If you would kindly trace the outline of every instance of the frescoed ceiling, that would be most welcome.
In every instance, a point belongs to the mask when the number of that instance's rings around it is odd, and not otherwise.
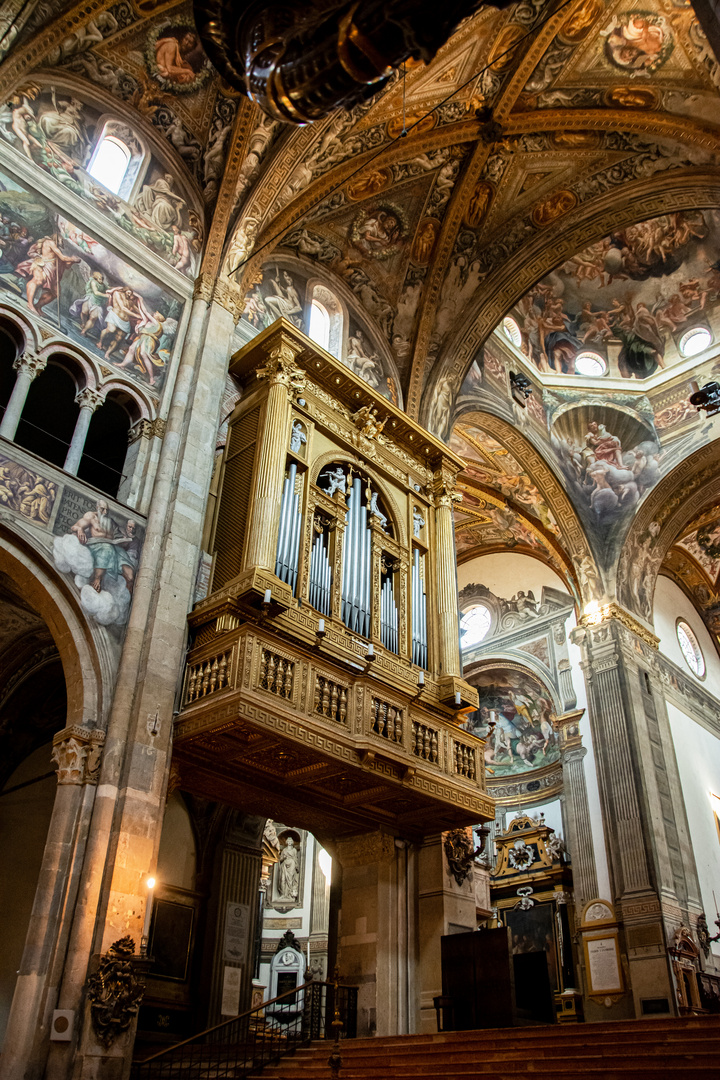
[[[660,572],[675,581],[691,600],[699,611],[720,653],[720,506],[716,502],[701,512],[691,524],[689,529],[672,546],[666,554]]]
[[[297,318],[314,280],[332,293],[345,313],[346,354],[372,384],[446,439],[472,376],[477,378],[472,406],[528,433],[542,463],[532,466],[488,425],[478,430],[508,451],[504,455],[465,422],[466,500],[457,517],[460,550],[482,542],[526,544],[584,574],[587,594],[602,592],[582,532],[598,536],[598,559],[610,565],[626,522],[658,476],[704,439],[696,413],[687,411],[695,362],[681,357],[680,338],[691,328],[706,327],[712,342],[698,358],[710,371],[720,324],[715,311],[720,300],[720,68],[687,0],[523,0],[501,11],[486,5],[465,21],[428,65],[410,60],[375,97],[301,128],[272,119],[220,77],[200,49],[191,4],[144,0],[85,5],[29,0],[0,48],[0,150],[22,153],[58,185],[78,183],[101,210],[103,199],[85,185],[86,160],[59,136],[53,114],[77,117],[75,127],[94,132],[106,113],[118,114],[152,151],[152,172],[126,197],[103,207],[114,221],[189,276],[223,274],[256,330],[278,313]],[[605,377],[585,377],[574,401],[574,358],[580,346],[599,353],[609,367]],[[521,330],[519,349],[500,347],[495,331],[510,312]],[[570,493],[563,521],[545,494],[550,478]],[[519,372],[530,381],[531,397],[520,403],[511,383]],[[17,132],[44,124],[41,151]]]

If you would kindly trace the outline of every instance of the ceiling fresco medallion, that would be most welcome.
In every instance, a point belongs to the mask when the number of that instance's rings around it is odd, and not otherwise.
[[[383,202],[371,208],[361,210],[350,227],[350,237],[352,244],[366,256],[378,260],[388,259],[399,250],[408,231],[407,221],[403,210],[394,203]]]
[[[149,33],[145,51],[145,58],[148,72],[165,90],[175,94],[186,94],[196,92],[211,75],[212,69],[204,53],[194,26],[188,21],[174,23],[167,21],[156,27]]]
[[[348,197],[355,202],[370,198],[389,187],[392,181],[392,172],[387,168],[378,168],[363,174],[348,183],[346,189]]]
[[[605,58],[615,67],[632,74],[649,74],[659,69],[667,60],[674,48],[674,41],[665,17],[653,12],[637,10],[620,13],[614,20],[609,28],[601,33],[605,38]]]
[[[577,205],[577,197],[574,192],[564,189],[554,193],[535,207],[532,213],[532,220],[537,227],[547,227],[567,214]]]

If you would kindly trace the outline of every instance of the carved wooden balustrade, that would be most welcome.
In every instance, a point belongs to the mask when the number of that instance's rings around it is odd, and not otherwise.
[[[285,649],[272,627],[244,624],[230,631],[198,635],[203,642],[191,652],[186,670],[182,709],[176,723],[175,758],[182,770],[192,768],[193,784],[232,801],[233,780],[239,780],[242,793],[261,788],[269,768],[283,784],[278,797],[298,812],[298,804],[308,800],[323,803],[331,817],[351,804],[355,826],[359,815],[373,821],[397,818],[407,830],[426,828],[431,820],[443,828],[488,816],[492,803],[484,791],[483,742],[459,728],[455,718],[440,702],[438,689],[430,678],[421,691],[394,678],[392,686],[377,686],[385,657],[379,655],[371,670],[356,661],[353,671],[341,670],[330,642],[311,650]]]

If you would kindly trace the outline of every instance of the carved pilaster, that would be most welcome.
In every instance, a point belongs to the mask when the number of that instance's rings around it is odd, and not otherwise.
[[[98,729],[85,727],[80,725],[72,725],[57,733],[53,740],[52,760],[57,764],[58,785],[98,784],[103,745],[105,740],[105,733]]]
[[[566,814],[567,841],[572,861],[575,898],[578,910],[590,899],[598,894],[598,886],[584,763],[588,750],[583,746],[579,726],[584,710],[576,710],[555,718],[554,726],[558,732],[562,759]]]

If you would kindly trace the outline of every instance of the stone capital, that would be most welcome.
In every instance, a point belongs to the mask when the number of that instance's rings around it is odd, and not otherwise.
[[[243,311],[243,301],[242,290],[232,281],[225,277],[218,278],[216,275],[205,272],[201,272],[195,280],[193,290],[193,300],[201,300],[208,304],[216,303],[232,314],[236,323]]]
[[[57,733],[53,740],[52,760],[57,764],[58,785],[66,785],[97,784],[99,776],[102,750],[106,735],[102,730],[78,725],[72,725]]]
[[[338,841],[335,847],[335,853],[342,868],[356,867],[380,863],[387,863],[393,861],[395,857],[395,842],[392,836],[379,832],[375,832],[351,837]]]
[[[13,367],[18,373],[22,373],[31,380],[32,380],[45,369],[47,362],[47,357],[40,357],[31,352],[27,351],[17,357],[13,363]]]
[[[562,756],[563,764],[579,763],[583,761],[587,754],[587,748],[583,746],[574,746],[563,751]]]
[[[104,395],[98,391],[88,387],[79,392],[75,398],[75,402],[79,405],[80,409],[87,409],[93,412],[104,403]]]

